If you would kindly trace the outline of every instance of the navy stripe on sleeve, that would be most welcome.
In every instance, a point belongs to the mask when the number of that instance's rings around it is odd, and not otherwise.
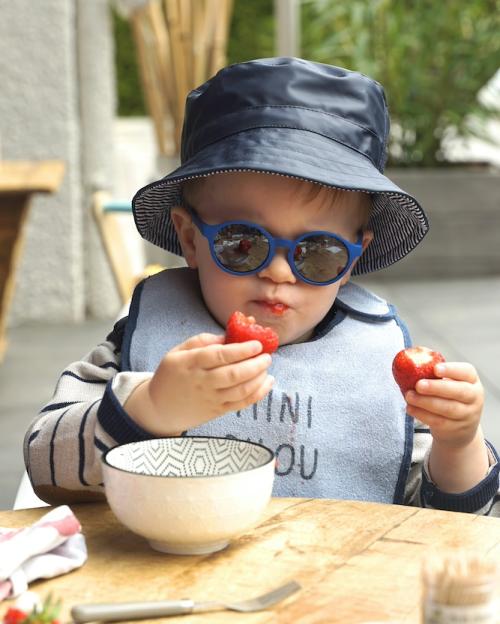
[[[51,412],[49,411],[54,411],[61,408],[70,406],[82,402],[80,401],[69,401],[71,402],[66,402],[51,404],[44,407],[40,412],[40,413]]]
[[[94,443],[97,448],[103,453],[107,452],[111,447],[109,447],[102,442],[96,435],[94,438]]]
[[[66,414],[69,410],[69,407],[56,421],[52,434],[50,442],[50,452],[49,457],[51,477],[51,481],[52,485],[56,486],[55,473],[55,464],[54,459],[55,447],[55,443],[54,445],[57,430],[60,423],[62,419]]]
[[[28,446],[36,439],[40,432],[40,430],[38,430],[33,432],[32,432],[28,440]]]
[[[61,375],[61,377],[65,376],[69,376],[86,383],[95,384],[106,384],[108,380],[95,379],[91,379],[91,380],[83,378],[74,373],[70,371],[64,371]]]
[[[90,411],[94,406],[100,399],[98,399],[92,403],[86,411],[82,418],[80,425],[79,434],[79,479],[82,485],[90,485],[86,481],[84,477],[85,457],[85,442],[84,435],[85,425]]]
[[[112,368],[119,372],[120,371],[120,367],[114,362],[110,361],[111,362],[107,362],[104,364],[100,365],[100,368],[106,369],[108,368]]]
[[[497,494],[494,498],[488,510],[485,515],[490,515],[490,514],[492,510],[495,505],[500,503],[500,494]]]

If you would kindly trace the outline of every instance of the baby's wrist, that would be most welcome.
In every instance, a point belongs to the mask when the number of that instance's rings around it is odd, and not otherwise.
[[[486,448],[483,434],[481,429],[479,426],[474,433],[464,437],[460,436],[455,438],[449,437],[442,439],[433,435],[431,429],[431,434],[433,438],[433,448],[449,455],[466,455],[473,449],[483,446]]]
[[[148,379],[136,387],[124,404],[124,408],[132,419],[143,429],[148,432],[157,437],[172,437],[180,435],[180,432],[175,429],[168,427],[168,423],[161,416],[154,402],[151,397],[150,390],[151,379]]]
[[[459,493],[469,490],[484,479],[488,472],[490,464],[488,450],[481,429],[477,430],[475,437],[467,444],[453,446],[448,443],[443,443],[437,440],[433,440],[428,460],[428,472],[431,481],[444,492]]]

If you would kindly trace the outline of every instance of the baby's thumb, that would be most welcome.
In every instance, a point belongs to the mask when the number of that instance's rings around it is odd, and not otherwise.
[[[187,340],[172,349],[174,351],[190,350],[207,346],[215,344],[224,344],[225,339],[224,335],[219,335],[208,333],[201,333],[187,339]]]

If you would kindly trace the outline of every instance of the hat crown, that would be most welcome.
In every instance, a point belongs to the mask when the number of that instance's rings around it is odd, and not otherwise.
[[[186,161],[206,146],[232,134],[254,128],[273,127],[298,128],[326,136],[367,157],[381,172],[385,166],[389,128],[389,115],[382,85],[364,75],[338,67],[291,57],[279,57],[249,61],[232,65],[221,70],[213,77],[189,94],[187,99],[181,146],[181,162]]]

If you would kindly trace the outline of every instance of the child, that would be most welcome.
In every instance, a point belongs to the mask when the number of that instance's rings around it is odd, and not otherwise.
[[[144,238],[185,258],[188,268],[166,270],[142,282],[134,293],[128,317],[119,321],[104,343],[62,373],[53,397],[30,426],[25,439],[25,462],[37,495],[51,503],[102,499],[101,454],[116,444],[162,436],[197,435],[231,436],[261,442],[277,453],[274,495],[358,499],[500,515],[498,456],[479,428],[484,395],[475,369],[468,363],[446,363],[435,370],[440,380],[423,380],[403,398],[391,375],[393,355],[410,343],[407,331],[391,305],[349,281],[351,276],[381,269],[401,259],[421,241],[428,229],[426,216],[416,200],[383,176],[390,122],[382,87],[364,75],[291,57],[259,60],[229,66],[187,97],[180,168],[136,193],[133,204],[136,225]],[[281,346],[272,357],[262,352],[258,341],[224,345],[223,329],[231,313],[237,309],[277,331]]]

